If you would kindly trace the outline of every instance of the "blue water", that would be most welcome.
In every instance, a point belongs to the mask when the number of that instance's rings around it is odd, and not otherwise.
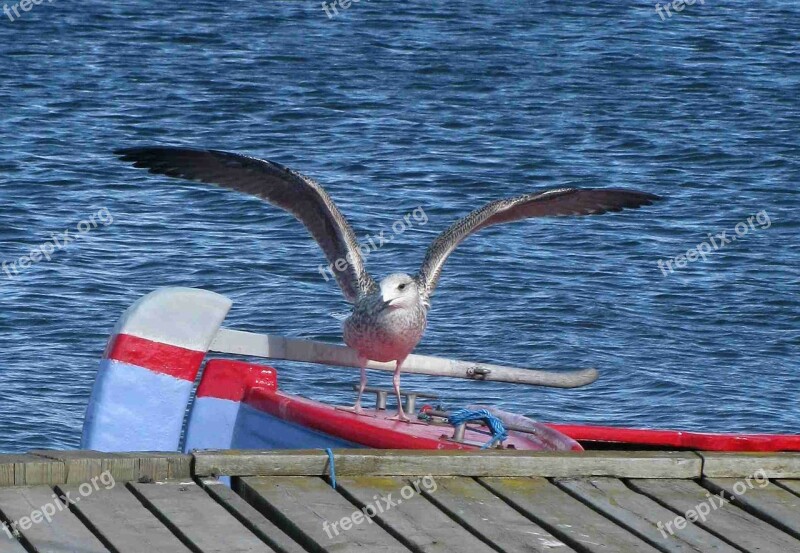
[[[0,260],[11,264],[65,230],[88,229],[82,237],[11,277],[0,271],[0,451],[77,447],[86,403],[106,337],[121,312],[141,295],[164,285],[204,287],[235,300],[227,326],[340,343],[340,323],[332,314],[346,308],[338,289],[317,272],[324,256],[294,218],[256,199],[202,185],[151,176],[115,160],[110,149],[138,144],[176,144],[235,150],[282,162],[323,182],[361,236],[375,235],[420,206],[429,219],[368,256],[376,278],[397,270],[416,272],[427,244],[452,221],[490,200],[552,186],[624,186],[661,194],[667,201],[643,210],[592,218],[528,221],[486,230],[468,241],[448,260],[419,353],[545,369],[598,367],[603,375],[596,384],[574,391],[405,376],[405,387],[438,390],[450,406],[484,400],[544,420],[715,430],[797,432],[800,421],[800,201],[796,190],[800,173],[800,5],[794,0],[706,1],[661,20],[650,1],[361,1],[329,19],[318,2],[201,2],[164,4],[134,0],[127,2],[42,3],[13,21],[0,16]],[[282,388],[326,401],[349,402],[355,371],[279,362]],[[743,236],[677,269],[673,258],[721,233],[734,237],[737,222]],[[373,374],[370,382],[389,385],[389,375]],[[674,273],[658,267],[672,258]]]

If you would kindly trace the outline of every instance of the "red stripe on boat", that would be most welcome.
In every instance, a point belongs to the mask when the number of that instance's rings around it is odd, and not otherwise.
[[[721,434],[666,430],[634,429],[600,426],[559,424],[548,423],[547,426],[557,430],[584,444],[588,442],[615,444],[632,444],[640,446],[653,446],[661,448],[682,448],[694,450],[715,451],[765,452],[790,451],[800,451],[800,436],[794,435],[764,434]]]
[[[307,399],[261,388],[253,388],[246,391],[244,402],[254,408],[286,421],[355,443],[378,449],[423,449],[474,450],[478,447],[442,439],[444,435],[452,434],[452,428],[430,426],[423,424],[411,424],[366,416],[361,416]]]
[[[194,381],[200,366],[205,356],[205,352],[200,352],[172,345],[165,344],[127,334],[119,334],[111,338],[104,355],[105,358],[141,367],[155,372],[172,376],[183,380]]]
[[[238,361],[218,359],[213,359],[206,364],[201,381],[198,387],[196,397],[211,397],[239,402],[243,399],[246,389],[253,387],[272,389],[277,389],[277,373],[275,368]]]

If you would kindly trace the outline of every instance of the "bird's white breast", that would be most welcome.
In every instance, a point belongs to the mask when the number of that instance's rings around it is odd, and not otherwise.
[[[386,362],[404,358],[414,349],[424,333],[426,322],[424,309],[420,308],[384,310],[372,316],[368,313],[356,311],[344,322],[344,339],[346,344],[368,359],[382,362]]]

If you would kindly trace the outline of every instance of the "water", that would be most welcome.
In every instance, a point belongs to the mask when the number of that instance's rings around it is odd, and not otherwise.
[[[544,420],[712,430],[796,432],[799,421],[800,286],[797,194],[800,115],[799,5],[791,0],[696,3],[662,21],[649,2],[464,2],[363,0],[329,20],[318,2],[155,4],[138,0],[127,2],[42,3],[14,21],[0,19],[0,260],[11,263],[84,220],[85,235],[11,278],[0,272],[0,451],[76,447],[98,359],[118,315],[141,295],[164,285],[204,287],[234,299],[228,327],[338,342],[342,295],[317,272],[324,258],[299,223],[256,199],[206,186],[151,176],[114,160],[111,148],[154,143],[222,148],[277,160],[322,181],[362,236],[375,235],[420,206],[430,221],[403,233],[368,257],[376,278],[396,270],[416,271],[428,242],[455,219],[493,199],[551,186],[625,186],[662,194],[667,201],[639,211],[593,218],[530,221],[489,229],[467,241],[447,262],[420,353],[547,369],[598,367],[603,375],[595,385],[575,391],[405,376],[409,388],[439,390],[451,407],[483,400]],[[282,388],[325,401],[350,402],[355,371],[279,362]],[[664,277],[658,265],[726,231],[730,238],[741,221],[747,234]],[[389,375],[374,374],[370,383],[389,385]]]

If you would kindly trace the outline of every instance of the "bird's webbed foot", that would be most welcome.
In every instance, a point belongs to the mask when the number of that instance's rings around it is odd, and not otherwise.
[[[350,407],[338,406],[337,405],[336,409],[340,410],[354,413],[359,415],[364,414],[364,411],[360,404],[357,404]]]
[[[393,416],[388,418],[388,420],[394,420],[402,422],[411,422],[411,419],[401,410],[399,410],[396,415]]]

